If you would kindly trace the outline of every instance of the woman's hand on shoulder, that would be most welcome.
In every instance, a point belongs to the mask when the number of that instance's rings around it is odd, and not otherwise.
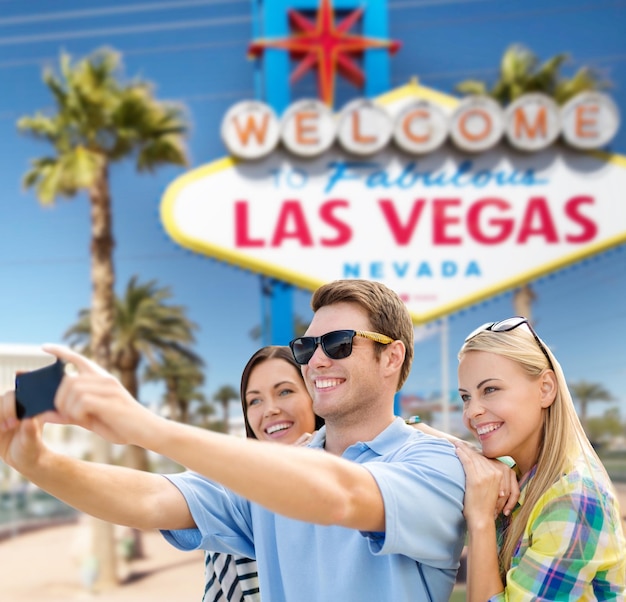
[[[506,464],[496,459],[486,458],[470,444],[461,442],[455,444],[457,454],[463,465],[466,476],[466,489],[464,513],[468,521],[475,519],[483,519],[487,516],[493,518],[502,512],[507,516],[511,513],[517,502],[520,493],[516,473]]]

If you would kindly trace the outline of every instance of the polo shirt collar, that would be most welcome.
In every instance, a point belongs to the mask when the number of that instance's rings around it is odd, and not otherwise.
[[[358,442],[348,448],[344,454],[350,449],[356,446],[362,447],[364,446],[368,447],[375,453],[381,456],[398,448],[400,441],[404,441],[408,439],[414,431],[413,429],[407,426],[402,418],[396,417],[392,423],[372,440],[364,442]],[[308,443],[308,447],[324,449],[326,439],[326,426],[323,426],[314,436],[312,440]]]

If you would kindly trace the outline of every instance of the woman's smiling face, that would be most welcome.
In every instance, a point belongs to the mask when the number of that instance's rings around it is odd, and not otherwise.
[[[257,364],[250,373],[245,394],[248,421],[256,437],[261,440],[292,444],[302,435],[315,431],[315,418],[312,407],[312,402],[297,368],[286,361],[278,358],[272,358]]]
[[[545,371],[538,378],[533,378],[525,372],[519,363],[499,355],[482,351],[470,351],[463,354],[458,367],[459,392],[463,402],[463,419],[466,426],[479,439],[484,454],[488,457],[512,456],[523,474],[530,470],[536,461],[542,436],[543,411],[554,399],[550,382],[553,375],[550,371]]]

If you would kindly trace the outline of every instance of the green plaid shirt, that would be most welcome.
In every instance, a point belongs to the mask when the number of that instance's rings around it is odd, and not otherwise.
[[[505,591],[491,598],[489,602],[542,600],[559,601],[626,601],[626,544],[619,514],[618,502],[608,487],[602,474],[590,469],[584,458],[580,458],[540,499],[533,510],[523,535],[513,555],[511,567],[507,574]],[[511,515],[514,519],[525,499],[526,486],[536,473],[534,468],[520,483],[521,493],[518,505]],[[498,522],[498,537],[501,542],[505,522]]]

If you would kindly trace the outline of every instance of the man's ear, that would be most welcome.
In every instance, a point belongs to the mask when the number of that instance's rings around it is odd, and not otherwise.
[[[400,370],[404,361],[406,353],[406,349],[404,343],[400,340],[396,340],[385,346],[386,355],[387,357],[388,367],[393,371]]]
[[[541,399],[541,406],[545,408],[549,407],[554,401],[556,397],[557,387],[557,382],[555,373],[551,369],[547,369],[540,375]]]

